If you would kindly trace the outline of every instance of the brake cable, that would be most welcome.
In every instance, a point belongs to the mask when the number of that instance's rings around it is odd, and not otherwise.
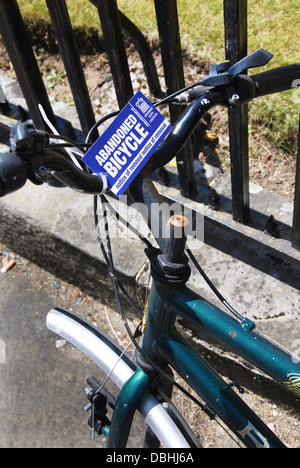
[[[193,254],[189,248],[187,246],[186,251],[194,264],[196,268],[201,275],[212,290],[218,298],[229,311],[238,319],[242,322],[245,318],[241,315],[229,304],[206,274],[200,265],[195,258]]]
[[[121,302],[118,287],[119,289],[120,282],[115,273],[114,262],[113,262],[111,246],[108,228],[108,223],[106,217],[106,210],[105,206],[102,206],[104,219],[105,219],[105,236],[107,244],[107,251],[106,251],[102,237],[100,235],[97,210],[97,198],[95,195],[94,200],[94,213],[98,240],[110,273],[113,284],[118,307],[124,326],[131,340],[137,351],[143,358],[157,373],[159,375],[169,381],[203,410],[211,419],[215,419],[215,413],[211,411],[207,405],[202,403],[158,366],[147,356],[137,342],[135,337],[132,333],[128,324]]]
[[[160,376],[168,381],[202,410],[210,419],[215,421],[240,448],[241,446],[239,442],[227,429],[217,417],[216,413],[212,410],[209,407],[206,403],[202,403],[181,385],[177,382],[172,377],[153,362],[145,353],[136,341],[138,327],[134,335],[132,334],[121,303],[118,288],[122,284],[118,279],[115,273],[108,228],[108,222],[106,216],[106,209],[103,204],[106,200],[104,196],[100,197],[102,202],[103,214],[105,222],[105,231],[106,240],[108,243],[108,254],[106,253],[103,241],[100,235],[97,210],[97,195],[94,198],[94,210],[97,234],[101,249],[105,253],[104,256],[108,261],[107,265],[112,279],[118,306],[118,307],[123,323],[131,341],[137,351],[143,358]],[[117,215],[117,219],[119,220],[123,219],[124,222],[130,226],[130,224],[122,218],[122,216],[113,209],[112,213]],[[142,241],[145,238],[140,234],[139,237]]]
[[[106,251],[103,240],[100,234],[99,226],[98,207],[98,197],[94,195],[94,219],[98,241],[112,280],[118,307],[123,323],[132,343],[138,352],[151,366],[160,376],[169,381],[180,391],[204,411],[210,418],[215,420],[225,430],[226,430],[216,418],[216,415],[207,405],[202,403],[150,359],[145,353],[136,341],[138,327],[134,335],[132,334],[121,303],[119,292],[119,287],[130,304],[139,315],[144,315],[140,308],[134,302],[125,289],[123,285],[116,275],[114,265],[110,239],[108,225],[106,205],[119,222],[121,222],[149,247],[153,247],[149,240],[139,232],[115,210],[103,195],[100,196],[102,207],[105,226],[105,234],[107,249]],[[77,148],[80,152],[84,153],[84,149],[89,143],[93,132],[102,124],[107,120],[118,115],[120,111],[116,111],[99,120],[91,129],[85,140],[85,144],[81,146],[69,138],[54,134],[49,137],[63,140]],[[155,104],[154,106],[162,105],[172,101],[176,96],[197,86],[202,84],[202,80],[181,90],[180,90]],[[207,277],[197,262],[188,248],[187,252],[201,274],[204,274],[208,282],[220,299],[221,295]],[[241,319],[243,318],[223,299],[223,303],[231,308],[229,310]]]

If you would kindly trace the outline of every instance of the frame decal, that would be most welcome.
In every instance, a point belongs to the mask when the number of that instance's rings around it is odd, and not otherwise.
[[[287,375],[288,381],[284,382],[285,387],[286,386],[295,393],[300,396],[300,374],[296,373],[291,373]]]
[[[241,436],[245,439],[247,436],[252,440],[256,447],[257,448],[270,448],[269,444],[266,438],[264,438],[258,430],[249,422],[248,421],[248,425],[241,431],[238,431]]]

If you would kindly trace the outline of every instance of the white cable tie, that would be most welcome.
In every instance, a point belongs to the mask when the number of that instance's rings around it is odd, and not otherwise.
[[[38,107],[44,120],[47,124],[53,133],[53,134],[58,135],[59,135],[59,133],[52,123],[48,118],[45,111],[44,110],[42,105],[38,103]],[[69,148],[65,148],[66,151],[72,160],[75,165],[81,170],[82,170],[82,168],[76,158],[72,152]]]

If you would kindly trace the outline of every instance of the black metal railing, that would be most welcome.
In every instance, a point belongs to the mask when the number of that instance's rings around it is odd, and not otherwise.
[[[97,8],[118,102],[121,109],[133,95],[133,90],[124,41],[123,30],[127,33],[139,52],[151,92],[157,97],[162,94],[153,57],[147,41],[141,31],[123,14],[118,9],[117,0],[88,0]],[[44,124],[37,105],[41,103],[50,119],[60,130],[61,121],[54,115],[28,34],[16,0],[0,0],[0,32],[28,106],[29,113],[37,128],[43,128]],[[249,188],[248,133],[248,106],[244,105],[238,109],[229,110],[228,115],[230,143],[232,200],[231,221],[223,220],[227,228],[252,240],[256,240],[247,227],[253,216],[250,205]],[[53,26],[69,81],[82,130],[85,135],[95,122],[95,118],[74,36],[68,11],[65,0],[45,0],[50,13]],[[177,6],[177,0],[154,0],[159,38],[167,93],[171,93],[185,85]],[[225,57],[233,64],[247,55],[247,0],[224,0]],[[300,263],[300,141],[299,139],[293,223],[288,241],[281,249],[274,243],[268,243],[267,234],[260,235],[259,243],[282,254],[286,258]],[[193,157],[190,142],[176,157],[181,195],[192,200],[197,193]],[[170,118],[174,123],[182,109],[170,106]],[[209,221],[215,222],[214,215],[210,214]],[[0,109],[5,112],[3,103]],[[235,222],[239,225],[237,229]]]

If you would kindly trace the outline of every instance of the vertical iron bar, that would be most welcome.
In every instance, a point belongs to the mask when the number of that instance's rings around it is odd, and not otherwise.
[[[145,73],[148,83],[150,92],[157,98],[161,98],[163,93],[162,92],[156,67],[153,55],[149,44],[146,38],[140,30],[136,27],[134,23],[121,12],[119,12],[122,26],[123,30],[128,34],[131,40],[135,46],[139,54],[142,61]]]
[[[235,109],[230,109],[228,113],[229,125],[231,163],[232,199],[232,210],[233,218],[241,223],[246,224],[249,219],[250,213],[249,188],[248,131],[248,106],[247,104]],[[247,55],[247,0],[224,0],[225,45],[226,54],[226,58],[232,65]]]
[[[295,195],[294,204],[293,229],[292,234],[292,246],[300,250],[300,120],[299,123],[298,146],[297,158],[296,173]]]
[[[95,122],[95,119],[81,63],[80,58],[74,39],[72,27],[65,0],[46,0],[47,5],[51,16],[52,22],[60,48],[61,53],[68,77],[74,100],[83,132],[87,134]]]
[[[121,22],[118,8],[116,0],[92,0],[92,3],[97,6],[101,23],[103,35],[113,77],[118,102],[120,108],[123,108],[133,95],[132,83],[131,81],[128,62],[122,32]]]
[[[24,23],[16,0],[1,0],[0,5],[0,31],[4,43],[17,76],[17,78],[28,106],[29,111],[36,128],[40,129],[44,129],[45,125],[38,108],[39,103],[42,105],[49,119],[56,127],[56,120],[53,113],[44,84],[32,47],[26,28]]]
[[[155,0],[155,4],[160,43],[166,84],[168,95],[184,87],[184,75],[180,37],[177,5],[176,0]],[[190,142],[188,142],[183,150],[177,156],[177,162],[179,181],[182,195],[188,198],[193,198],[197,192],[192,151]],[[172,124],[176,121],[182,111],[174,106],[170,106],[170,112]]]

